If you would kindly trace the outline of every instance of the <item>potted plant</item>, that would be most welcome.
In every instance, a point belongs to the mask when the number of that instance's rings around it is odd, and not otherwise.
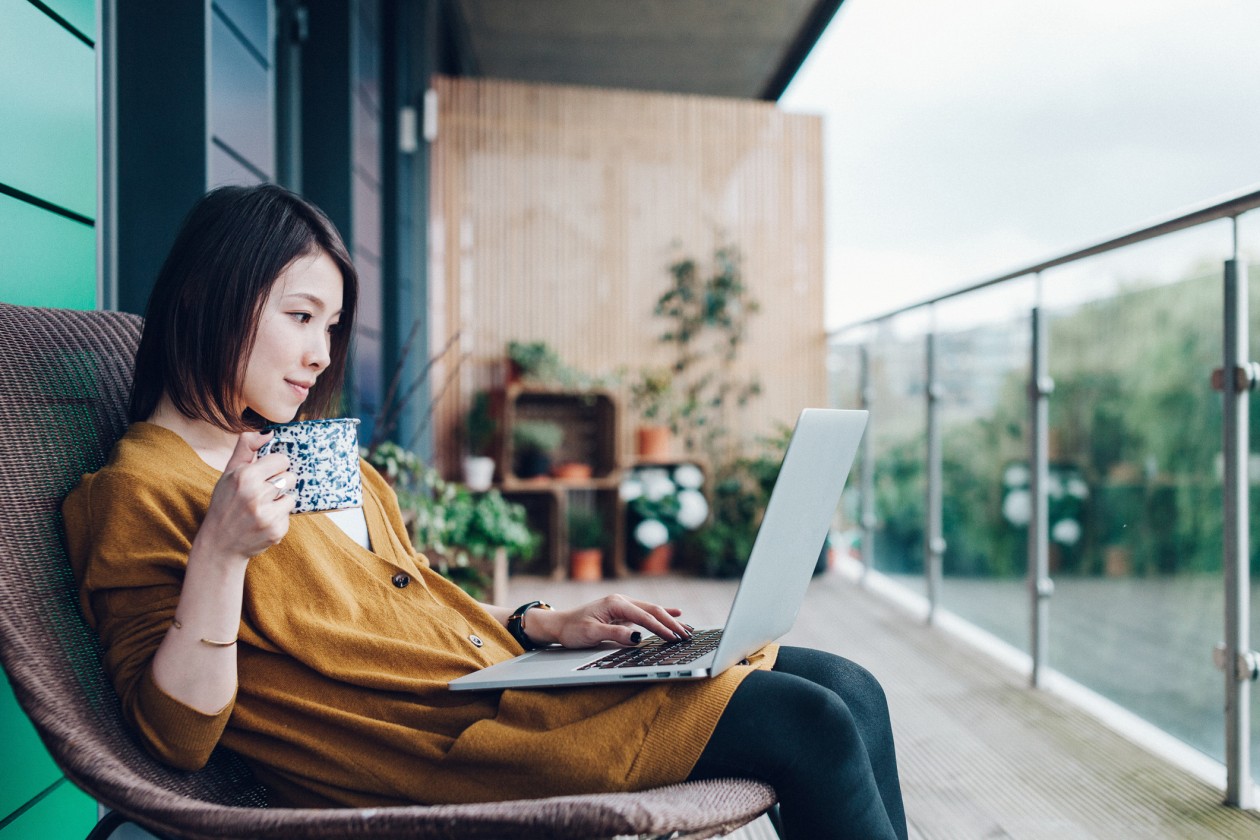
[[[509,365],[508,382],[513,383],[528,379],[547,383],[557,378],[564,367],[556,352],[545,342],[539,341],[530,342],[512,341],[507,344],[507,356]]]
[[[616,374],[592,375],[570,366],[564,362],[556,351],[543,341],[524,342],[520,341],[510,341],[507,346],[506,352],[508,364],[507,383],[512,384],[524,382],[545,387],[574,391],[589,391],[599,388],[616,387],[620,381]]]
[[[644,368],[630,386],[631,405],[642,421],[636,432],[637,453],[640,458],[646,460],[669,460],[673,446],[673,435],[682,411],[674,387],[672,371],[667,368]]]
[[[595,511],[579,508],[570,511],[568,519],[568,530],[570,550],[570,579],[577,581],[599,581],[603,575],[603,548],[605,536],[603,522],[601,518]]]
[[[492,453],[495,430],[495,422],[491,409],[490,395],[483,390],[474,395],[467,417],[466,430],[469,453],[464,459],[463,468],[465,485],[475,492],[483,492],[490,489],[493,482],[495,464]]]
[[[392,442],[385,442],[362,455],[392,483],[403,511],[413,545],[428,555],[436,571],[454,582],[475,598],[485,599],[490,585],[489,577],[477,561],[485,561],[501,550],[510,558],[529,558],[536,549],[540,538],[529,529],[524,508],[506,500],[496,491],[478,494],[461,485],[445,481],[436,470],[413,453]]]
[[[630,471],[620,488],[621,498],[626,502],[631,526],[630,532],[638,551],[638,572],[649,575],[664,574],[670,570],[676,539],[699,528],[707,521],[709,514],[708,503],[701,489],[705,478],[702,470],[694,464],[686,463],[670,469],[663,467],[641,467]]]
[[[714,577],[736,577],[742,574],[753,545],[791,434],[791,429],[781,425],[776,435],[760,438],[760,452],[721,465],[715,472],[712,484],[713,515],[709,523],[688,538],[696,549],[702,573]]]
[[[536,420],[524,420],[515,424],[512,433],[514,452],[514,472],[518,478],[532,478],[545,475],[550,471],[551,457],[559,447],[563,439],[563,428],[558,424],[550,421]]]

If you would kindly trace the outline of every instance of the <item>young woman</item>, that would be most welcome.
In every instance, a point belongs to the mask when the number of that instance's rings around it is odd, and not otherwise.
[[[477,603],[432,570],[410,545],[393,492],[365,462],[363,509],[290,517],[294,501],[282,491],[294,479],[281,453],[257,458],[264,423],[321,416],[336,404],[357,300],[357,275],[339,235],[321,211],[279,187],[216,189],[193,207],[155,283],[136,360],[130,427],[103,469],[84,478],[63,504],[68,543],[80,584],[83,611],[98,632],[128,720],[151,753],[176,767],[198,769],[219,743],[243,755],[282,804],[318,806],[469,802],[638,789],[695,778],[741,775],[763,778],[779,792],[784,823],[792,838],[906,837],[890,722],[881,688],[867,672],[838,656],[772,645],[713,680],[671,684],[453,694],[445,686],[452,678],[521,653],[523,643],[587,647],[606,641],[633,645],[643,629],[670,639],[690,634],[679,610],[613,595],[569,610],[532,609],[514,623],[507,609]]]

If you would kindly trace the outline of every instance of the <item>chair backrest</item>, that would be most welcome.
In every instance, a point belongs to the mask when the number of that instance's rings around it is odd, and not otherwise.
[[[125,313],[44,309],[0,304],[0,657],[17,698],[59,766],[72,781],[109,806],[132,812],[139,806],[177,807],[180,796],[226,805],[265,806],[265,792],[238,757],[220,749],[205,770],[194,773],[177,772],[153,760],[124,728],[117,696],[104,673],[96,633],[85,623],[78,606],[77,589],[63,544],[60,504],[85,472],[97,471],[126,427],[127,404],[142,319]]]
[[[476,838],[535,837],[577,838],[671,834],[705,839],[753,820],[775,802],[772,788],[745,778],[691,782],[634,793],[593,794],[503,803],[356,809],[267,809],[265,791],[238,756],[220,748],[205,769],[194,773],[177,772],[151,759],[125,729],[117,697],[103,671],[97,636],[80,615],[76,586],[63,545],[60,504],[84,473],[98,469],[126,427],[126,408],[141,320],[133,315],[17,307],[0,303],[0,657],[17,699],[65,775],[100,802],[164,834],[207,840],[225,836],[269,838]]]

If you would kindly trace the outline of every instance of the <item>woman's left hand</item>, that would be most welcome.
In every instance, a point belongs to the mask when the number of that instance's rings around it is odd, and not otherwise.
[[[691,628],[679,620],[682,611],[614,594],[571,610],[550,611],[535,609],[528,613],[525,620],[526,634],[537,644],[558,643],[567,648],[589,648],[606,641],[629,645],[639,644],[643,635],[635,627],[641,627],[667,640],[683,639],[691,635]]]

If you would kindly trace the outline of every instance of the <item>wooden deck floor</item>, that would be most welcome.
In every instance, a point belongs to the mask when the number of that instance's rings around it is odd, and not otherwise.
[[[1260,838],[1260,814],[1220,806],[1221,792],[1148,751],[1054,694],[1027,689],[1024,677],[944,633],[926,626],[898,606],[836,573],[815,579],[794,630],[782,641],[832,651],[858,661],[878,676],[889,694],[911,837],[923,840],[1013,838],[1017,840],[1072,840]],[[682,608],[692,625],[721,624],[734,594],[735,583],[678,577],[630,579],[587,585],[518,576],[511,580],[509,604],[538,597],[559,605],[573,605],[613,590]],[[766,836],[756,824],[745,837]]]

